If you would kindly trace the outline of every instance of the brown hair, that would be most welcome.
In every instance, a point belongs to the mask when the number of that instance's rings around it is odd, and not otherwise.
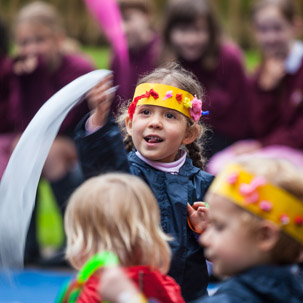
[[[152,13],[154,8],[151,0],[118,0],[118,3],[120,8],[122,12],[127,9],[136,9],[140,10],[146,14],[148,15]]]
[[[219,53],[219,50],[221,42],[221,30],[214,12],[212,8],[210,3],[206,0],[170,0],[167,5],[165,15],[165,23],[164,27],[163,36],[165,46],[165,50],[170,52],[175,59],[178,59],[172,47],[170,38],[171,32],[176,26],[186,24],[193,24],[197,20],[201,18],[205,18],[209,30],[210,40],[201,62],[204,67],[212,68],[216,64]]]
[[[152,72],[140,78],[137,85],[148,82],[153,83],[158,83],[170,85],[174,86],[191,93],[192,95],[196,95],[198,98],[202,100],[203,94],[203,90],[199,82],[193,73],[183,68],[177,63],[173,62],[165,65],[156,69]],[[201,156],[203,151],[201,141],[202,143],[202,138],[206,131],[206,127],[200,121],[199,124],[194,124],[192,120],[186,117],[187,121],[187,131],[191,131],[192,128],[196,127],[200,127],[200,133],[198,137],[195,141],[190,144],[186,145],[188,152],[189,156],[192,160],[194,165],[199,168],[203,169],[205,165],[205,158]],[[128,107],[131,101],[130,99],[129,103],[122,107],[120,113],[122,113],[118,116],[117,120],[124,135],[125,136],[124,141],[125,147],[128,152],[132,150],[134,146],[131,136],[128,135],[125,130],[125,119],[127,115]]]
[[[62,20],[59,15],[55,7],[48,3],[40,1],[35,1],[23,7],[18,14],[16,18],[15,27],[24,22],[29,23],[35,24],[39,26],[43,25],[51,29],[54,34],[64,34],[64,29]]]
[[[257,157],[255,158],[245,159],[237,161],[244,169],[256,175],[263,176],[269,182],[286,191],[301,200],[303,200],[303,171],[299,171],[292,164],[285,160],[278,159],[261,158]],[[302,245],[286,234],[282,231],[280,231],[280,236],[277,243],[271,251],[272,261],[275,264],[289,264],[297,262],[299,256],[302,251]],[[246,225],[249,225],[254,230],[262,219],[245,211],[245,215],[240,217],[246,221]]]
[[[295,8],[293,2],[290,0],[259,0],[253,5],[252,10],[252,17],[254,18],[257,13],[264,8],[268,7],[269,6],[273,6],[277,7],[282,15],[288,22],[293,23],[295,19],[296,14],[295,12]]]
[[[67,239],[66,257],[76,268],[80,268],[91,257],[97,253],[108,250],[114,252],[118,256],[121,266],[147,265],[160,270],[165,274],[169,269],[171,253],[167,241],[171,239],[160,228],[160,215],[157,202],[149,187],[138,177],[126,174],[111,173],[92,178],[83,183],[71,196],[65,214],[64,223]]]

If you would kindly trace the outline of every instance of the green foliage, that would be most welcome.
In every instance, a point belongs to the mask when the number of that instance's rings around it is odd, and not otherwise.
[[[95,64],[97,68],[102,69],[108,69],[109,67],[111,53],[111,49],[109,47],[105,46],[100,47],[96,46],[82,46],[82,51],[86,54],[92,59]]]

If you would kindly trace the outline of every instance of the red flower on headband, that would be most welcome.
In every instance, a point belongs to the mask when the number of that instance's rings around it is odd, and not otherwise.
[[[153,90],[155,89],[151,89],[148,91],[146,91],[146,93],[142,95],[136,97],[130,105],[128,110],[128,114],[131,120],[133,120],[133,116],[135,112],[136,107],[139,100],[143,98],[149,98],[151,95],[154,99],[158,99],[159,98],[159,94],[158,93]]]
[[[136,97],[130,105],[128,110],[128,114],[131,120],[133,120],[133,116],[138,102],[142,97],[143,96],[139,96],[137,97]]]
[[[148,98],[151,96],[155,99],[158,99],[159,98],[159,94],[158,93],[153,90],[155,89],[151,89],[148,91],[146,91],[145,97]]]
[[[303,224],[303,217],[298,215],[295,217],[295,224],[298,226],[302,226]]]
[[[176,100],[177,100],[180,105],[182,101],[182,99],[183,94],[182,93],[178,93],[177,95],[176,93]]]

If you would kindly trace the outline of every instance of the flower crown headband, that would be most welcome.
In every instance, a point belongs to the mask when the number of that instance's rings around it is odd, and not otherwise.
[[[272,222],[279,226],[281,230],[301,244],[303,244],[303,201],[301,201],[292,195],[280,188],[267,182],[263,177],[253,175],[244,170],[240,165],[234,164],[230,164],[216,177],[211,186],[210,191],[226,198],[235,204],[262,218]]]
[[[164,107],[172,109],[177,111],[183,114],[191,119],[195,122],[198,122],[201,116],[202,115],[206,115],[210,112],[202,112],[202,101],[192,95],[188,92],[175,87],[163,84],[149,83],[142,83],[136,87],[136,88],[133,100],[129,107],[128,112],[130,118],[132,121],[135,110],[138,105],[152,105]]]

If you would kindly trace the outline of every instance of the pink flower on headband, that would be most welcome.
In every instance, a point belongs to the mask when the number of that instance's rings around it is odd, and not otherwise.
[[[173,97],[173,91],[171,90],[172,91],[167,91],[163,99],[163,101],[172,97]]]
[[[202,101],[200,100],[195,96],[193,100],[191,101],[192,107],[188,109],[192,118],[195,122],[198,122],[201,116],[202,108]]]

